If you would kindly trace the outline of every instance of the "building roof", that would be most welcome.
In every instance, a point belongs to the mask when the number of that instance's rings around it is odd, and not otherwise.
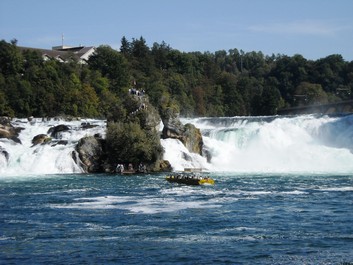
[[[96,48],[92,46],[88,47],[80,46],[75,47],[63,46],[56,46],[58,47],[53,47],[53,49],[52,50],[48,49],[44,49],[28,47],[18,47],[20,50],[25,51],[25,50],[36,51],[40,53],[44,59],[45,60],[50,59],[50,58],[65,62],[75,59],[79,61],[79,63],[86,63],[86,62],[91,54],[92,55]]]

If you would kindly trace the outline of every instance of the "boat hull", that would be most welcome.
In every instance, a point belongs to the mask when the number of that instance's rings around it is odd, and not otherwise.
[[[188,185],[214,185],[214,183],[215,183],[213,179],[206,177],[208,178],[196,178],[185,176],[168,176],[167,175],[166,180],[173,183],[178,183]]]

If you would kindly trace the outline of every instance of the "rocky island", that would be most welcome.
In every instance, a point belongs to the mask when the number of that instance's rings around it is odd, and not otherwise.
[[[171,138],[180,140],[190,152],[202,155],[203,151],[203,142],[201,132],[194,125],[190,124],[183,125],[179,118],[179,113],[173,108],[166,108],[160,116],[159,113],[149,101],[147,96],[143,96],[129,93],[127,100],[122,104],[121,109],[125,110],[124,115],[120,114],[112,117],[106,121],[106,128],[104,134],[98,133],[91,135],[89,133],[75,142],[71,155],[74,162],[84,173],[115,173],[118,165],[125,165],[125,168],[132,167],[133,172],[139,172],[142,164],[145,172],[163,172],[172,170],[170,163],[163,159],[163,149],[160,143],[160,139],[164,139]],[[54,117],[50,119],[56,121],[56,125],[49,128],[46,132],[31,136],[31,148],[35,148],[39,146],[47,146],[53,148],[59,145],[68,145],[68,140],[61,139],[63,134],[70,134],[74,129],[67,124],[74,119],[71,117]],[[19,136],[25,128],[13,125],[13,119],[6,117],[0,117],[0,139],[11,142],[11,145],[20,145],[27,144],[20,141]],[[0,145],[0,156],[2,160],[8,162],[12,157],[11,151]],[[96,126],[83,121],[79,127],[74,130],[87,131]],[[164,129],[160,130],[161,121]],[[29,117],[28,122],[32,122]]]

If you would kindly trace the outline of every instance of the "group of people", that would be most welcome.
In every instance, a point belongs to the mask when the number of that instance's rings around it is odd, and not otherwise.
[[[182,174],[179,174],[171,176],[175,179],[192,180],[197,180],[206,179],[209,177],[205,176],[207,177],[203,177],[199,175],[188,175]]]
[[[143,90],[141,91],[135,88],[131,88],[130,90],[129,88],[129,93],[133,95],[142,96],[145,94],[145,90]]]
[[[116,173],[124,174],[122,173],[147,173],[147,169],[145,165],[142,163],[139,164],[138,169],[137,171],[136,171],[131,163],[128,164],[127,170],[125,170],[124,164],[118,163],[115,170]]]
[[[134,88],[129,89],[129,93],[133,95],[137,95],[139,98],[141,102],[140,106],[134,111],[130,113],[132,114],[130,115],[133,115],[137,113],[138,111],[147,109],[147,107],[145,103],[144,104],[142,100],[142,96],[144,96],[145,92],[145,90],[143,90],[141,91],[133,87]]]

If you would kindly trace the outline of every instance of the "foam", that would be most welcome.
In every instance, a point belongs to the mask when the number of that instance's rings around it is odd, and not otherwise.
[[[132,213],[154,214],[164,212],[173,212],[186,209],[195,208],[208,208],[219,207],[212,203],[204,201],[179,201],[174,198],[147,197],[141,198],[129,196],[101,196],[97,197],[87,198],[84,197],[75,199],[72,203],[62,204],[52,204],[48,206],[53,208],[72,209],[94,210],[111,209],[115,209],[126,210]]]

